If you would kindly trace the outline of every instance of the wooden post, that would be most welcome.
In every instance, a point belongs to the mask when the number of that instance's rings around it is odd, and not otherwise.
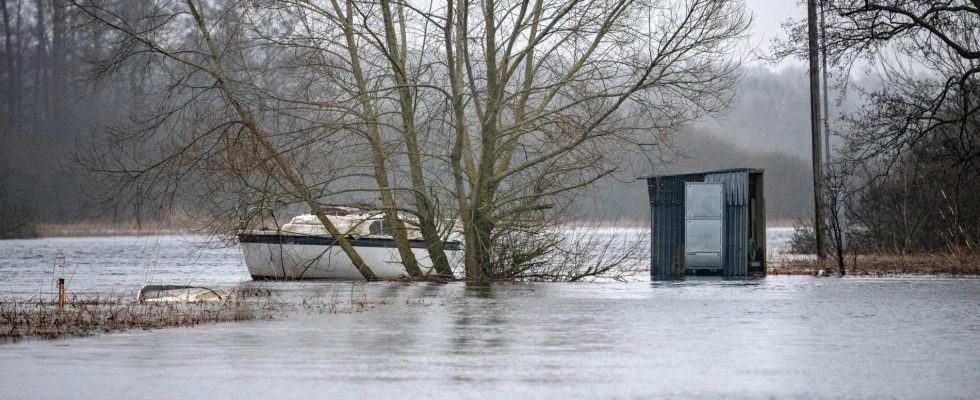
[[[58,278],[58,302],[59,312],[64,312],[65,294],[65,283],[63,278]]]
[[[822,155],[823,151],[821,129],[820,78],[819,50],[817,16],[817,0],[807,0],[808,12],[809,72],[810,84],[812,151],[814,196],[815,202],[814,228],[815,232],[817,257],[822,261],[825,257],[826,243],[825,214],[823,197],[824,193],[823,186]]]

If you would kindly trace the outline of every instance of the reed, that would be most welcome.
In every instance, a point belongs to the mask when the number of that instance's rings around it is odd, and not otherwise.
[[[873,276],[902,275],[980,276],[980,253],[972,252],[950,252],[944,253],[884,254],[853,255],[846,258],[848,275]],[[837,274],[837,261],[830,258],[820,261],[813,258],[791,257],[775,258],[769,261],[769,275],[817,275],[821,270],[828,275]]]
[[[368,311],[392,302],[386,298],[373,299],[368,297],[362,285],[352,285],[350,289],[339,289],[327,294],[284,299],[268,289],[244,285],[233,290],[233,295],[222,301],[184,302],[140,302],[125,296],[86,296],[75,294],[66,297],[62,304],[60,297],[53,300],[37,298],[20,299],[14,298],[0,298],[0,344],[31,340],[50,340],[136,330],[148,330],[242,321],[273,319],[298,313],[321,314],[354,313]]]
[[[71,337],[78,337],[131,330],[146,330],[258,319],[269,319],[289,306],[269,296],[261,298],[240,292],[234,299],[217,302],[183,303],[142,303],[118,297],[81,297],[75,294],[66,300],[62,308],[57,301],[50,301],[37,298],[27,299],[0,299],[0,343],[16,342],[28,339],[48,340]]]
[[[101,222],[82,222],[69,224],[38,224],[36,229],[39,237],[92,237],[125,236],[164,235],[185,233],[189,231],[182,228],[176,228],[161,224],[138,224],[134,222],[121,223]]]

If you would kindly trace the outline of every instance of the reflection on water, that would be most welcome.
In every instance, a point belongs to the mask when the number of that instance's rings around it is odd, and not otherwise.
[[[532,284],[281,282],[249,282],[291,302],[313,298],[343,301],[363,299],[384,303],[370,312],[344,314],[295,312],[274,320],[125,333],[51,342],[34,342],[0,346],[0,398],[168,398],[205,396],[219,398],[683,398],[975,398],[980,389],[980,280],[931,278],[847,279],[778,276],[754,281],[695,279],[679,282]],[[203,258],[211,270],[196,266],[179,253],[160,256],[212,280],[240,281],[237,262]],[[28,272],[11,270],[5,258],[0,277],[11,292],[31,292],[16,286],[32,284]],[[79,267],[76,282],[96,282],[103,272]],[[127,252],[138,247],[126,245],[118,257],[143,262]],[[43,263],[30,269],[40,274],[50,265]],[[140,282],[138,272],[123,280],[119,282]],[[98,254],[99,240],[87,243]]]
[[[459,355],[469,354],[477,350],[482,351],[490,351],[499,350],[506,346],[506,338],[503,334],[507,320],[506,301],[497,298],[496,293],[501,291],[497,284],[489,284],[468,282],[464,284],[463,298],[451,312],[454,325],[452,331],[453,346],[452,353]]]

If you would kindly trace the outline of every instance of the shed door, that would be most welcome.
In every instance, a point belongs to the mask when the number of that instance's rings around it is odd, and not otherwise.
[[[686,183],[685,192],[685,267],[723,267],[723,218],[724,206],[723,183]]]

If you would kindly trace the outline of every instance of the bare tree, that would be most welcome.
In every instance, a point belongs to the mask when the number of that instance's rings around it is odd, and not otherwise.
[[[341,77],[347,75],[348,81],[341,79],[337,83],[346,88],[350,102],[361,106],[356,118],[363,125],[362,136],[369,146],[373,167],[373,175],[377,184],[383,210],[389,223],[403,262],[410,273],[416,276],[420,273],[406,236],[405,221],[398,217],[397,188],[393,187],[389,164],[396,162],[386,149],[382,133],[385,123],[383,114],[386,110],[386,96],[397,91],[397,113],[401,115],[400,136],[406,149],[404,153],[411,165],[411,190],[416,206],[414,210],[422,236],[426,240],[430,257],[437,272],[442,275],[452,276],[452,271],[443,248],[445,237],[438,232],[432,207],[424,193],[425,187],[414,114],[415,108],[405,70],[407,53],[404,49],[407,39],[403,36],[399,46],[390,6],[387,2],[380,3],[380,11],[365,10],[361,7],[373,8],[370,4],[358,5],[348,1],[343,7],[335,0],[324,6],[310,1],[299,1],[291,11],[302,22],[305,32],[283,45],[313,50],[309,53],[324,76]],[[383,15],[379,29],[384,32],[384,41],[372,31],[370,15]],[[335,42],[323,40],[324,34],[330,35],[330,27],[337,27],[343,40]],[[349,63],[325,64],[321,60],[336,58],[335,54],[345,54]],[[355,24],[355,14],[361,15],[363,19]],[[378,64],[388,66],[393,73],[388,72]],[[403,18],[400,22],[403,29],[405,22]],[[361,48],[366,44],[367,50]]]
[[[146,166],[146,160],[134,160],[136,165],[117,163],[117,169],[106,168],[105,161],[118,159],[96,159],[95,167],[119,176],[132,187],[157,190],[155,179],[169,179],[160,175],[162,165],[175,164],[178,174],[166,188],[177,190],[181,173],[192,173],[209,165],[239,179],[239,185],[246,186],[252,183],[242,171],[259,171],[273,180],[272,185],[279,186],[295,199],[307,204],[365,279],[372,280],[376,277],[341,231],[331,222],[319,201],[314,185],[306,183],[295,165],[294,155],[277,143],[280,132],[269,130],[253,109],[257,100],[248,80],[252,78],[245,52],[249,44],[241,40],[242,24],[236,9],[208,10],[203,3],[190,0],[180,3],[147,3],[138,8],[125,5],[109,8],[95,2],[74,2],[75,6],[93,20],[113,29],[118,36],[118,47],[102,67],[108,72],[134,59],[155,70],[145,71],[164,78],[164,106],[128,134],[142,134],[144,140],[163,129],[172,129],[170,118],[197,114],[192,122],[210,122],[203,131],[193,126],[177,125],[192,132],[190,137]],[[174,38],[182,33],[190,35],[185,41]],[[210,20],[207,11],[223,17]],[[198,101],[209,103],[202,108],[194,108]],[[236,162],[255,162],[254,166],[240,165]],[[221,42],[215,39],[215,34],[221,34]],[[254,155],[246,153],[249,149],[258,152]]]
[[[841,276],[845,276],[847,271],[846,264],[846,257],[850,250],[848,239],[852,232],[852,226],[849,222],[847,213],[850,198],[853,194],[853,172],[847,168],[854,164],[846,163],[829,163],[824,174],[824,182],[827,210],[827,225],[831,247],[831,255],[837,262],[838,271]]]
[[[974,220],[964,223],[964,216],[975,215],[974,207],[967,205],[959,195],[965,188],[975,186],[980,154],[980,3],[973,0],[825,0],[823,4],[827,21],[824,46],[827,59],[843,93],[854,90],[865,100],[861,110],[845,115],[839,134],[844,139],[839,154],[841,168],[849,172],[838,174],[849,182],[847,205],[856,230],[854,236],[863,246],[886,252],[934,251],[944,248],[970,247],[975,238]],[[801,54],[805,49],[802,22],[790,25],[791,40],[776,45],[778,56]],[[851,76],[856,65],[878,73],[872,87],[862,87]]]
[[[60,167],[65,155],[73,149],[74,141],[85,128],[100,103],[98,97],[106,92],[105,88],[94,88],[65,78],[80,70],[75,62],[88,50],[86,43],[70,36],[68,27],[71,21],[62,0],[5,0],[0,3],[0,20],[3,38],[0,42],[0,169],[4,171],[6,188],[0,198],[0,213],[27,224],[42,222],[63,222],[70,218],[81,218],[83,210],[76,198],[63,195],[79,188],[78,180],[63,173]],[[8,230],[7,226],[0,226],[0,231]]]
[[[297,200],[312,208],[333,236],[341,235],[318,210],[321,201],[351,193],[378,195],[409,273],[418,274],[401,223],[412,224],[420,231],[437,272],[451,274],[443,245],[454,225],[462,226],[467,279],[518,278],[560,246],[554,235],[569,216],[567,208],[578,191],[618,168],[624,153],[658,144],[684,123],[727,108],[740,63],[739,43],[750,23],[740,2],[709,0],[489,1],[477,4],[461,0],[442,3],[302,1],[213,4],[189,0],[182,3],[149,3],[135,9],[108,8],[91,1],[74,3],[92,19],[117,31],[116,51],[104,65],[105,72],[148,65],[164,106],[145,121],[139,143],[166,138],[165,131],[184,130],[183,136],[154,159],[194,175],[204,165],[231,181],[197,177],[232,197],[257,196],[282,204]],[[115,171],[151,190],[156,164],[137,163],[138,167],[123,166]],[[328,167],[311,155],[346,161]],[[356,251],[343,247],[354,260]],[[399,211],[414,217],[402,220]]]
[[[849,217],[858,229],[850,235],[850,242],[861,241],[857,246],[881,252],[905,254],[921,252],[959,254],[975,252],[980,241],[980,210],[973,195],[980,189],[980,171],[955,168],[951,156],[957,143],[945,140],[946,135],[934,135],[913,148],[904,151],[892,165],[888,174],[883,176],[879,169],[860,166],[853,175],[858,190],[849,201]]]
[[[861,111],[847,118],[846,137],[855,161],[883,163],[886,171],[902,151],[910,149],[931,136],[945,136],[958,142],[958,146],[952,149],[957,164],[973,169],[980,152],[975,134],[980,103],[980,91],[977,78],[980,73],[980,4],[971,0],[825,0],[824,5],[827,21],[825,46],[827,58],[839,81],[844,85],[855,85],[850,79],[851,69],[858,63],[868,63],[878,69],[883,85],[879,88],[855,88],[866,97],[866,105]],[[778,55],[800,54],[804,49],[802,24],[796,24],[791,27],[791,40],[776,46]]]
[[[513,258],[496,250],[514,240],[534,240],[524,235],[562,213],[566,194],[589,185],[616,168],[617,155],[626,145],[656,141],[655,132],[669,132],[679,124],[726,107],[739,59],[732,54],[749,24],[739,3],[696,0],[641,3],[633,1],[528,3],[486,2],[481,9],[469,9],[466,3],[457,4],[452,27],[444,52],[456,64],[450,77],[457,118],[465,109],[465,119],[453,121],[456,126],[454,175],[465,240],[467,276],[475,279],[506,277],[509,266],[496,260]]]
[[[0,12],[2,12],[4,41],[4,60],[5,72],[3,82],[3,91],[8,98],[5,103],[6,107],[3,120],[2,131],[0,131],[0,139],[5,139],[10,130],[16,129],[15,119],[18,113],[17,104],[13,99],[19,99],[20,80],[19,71],[16,67],[16,58],[18,53],[14,43],[14,28],[8,5],[7,0],[0,0]]]

